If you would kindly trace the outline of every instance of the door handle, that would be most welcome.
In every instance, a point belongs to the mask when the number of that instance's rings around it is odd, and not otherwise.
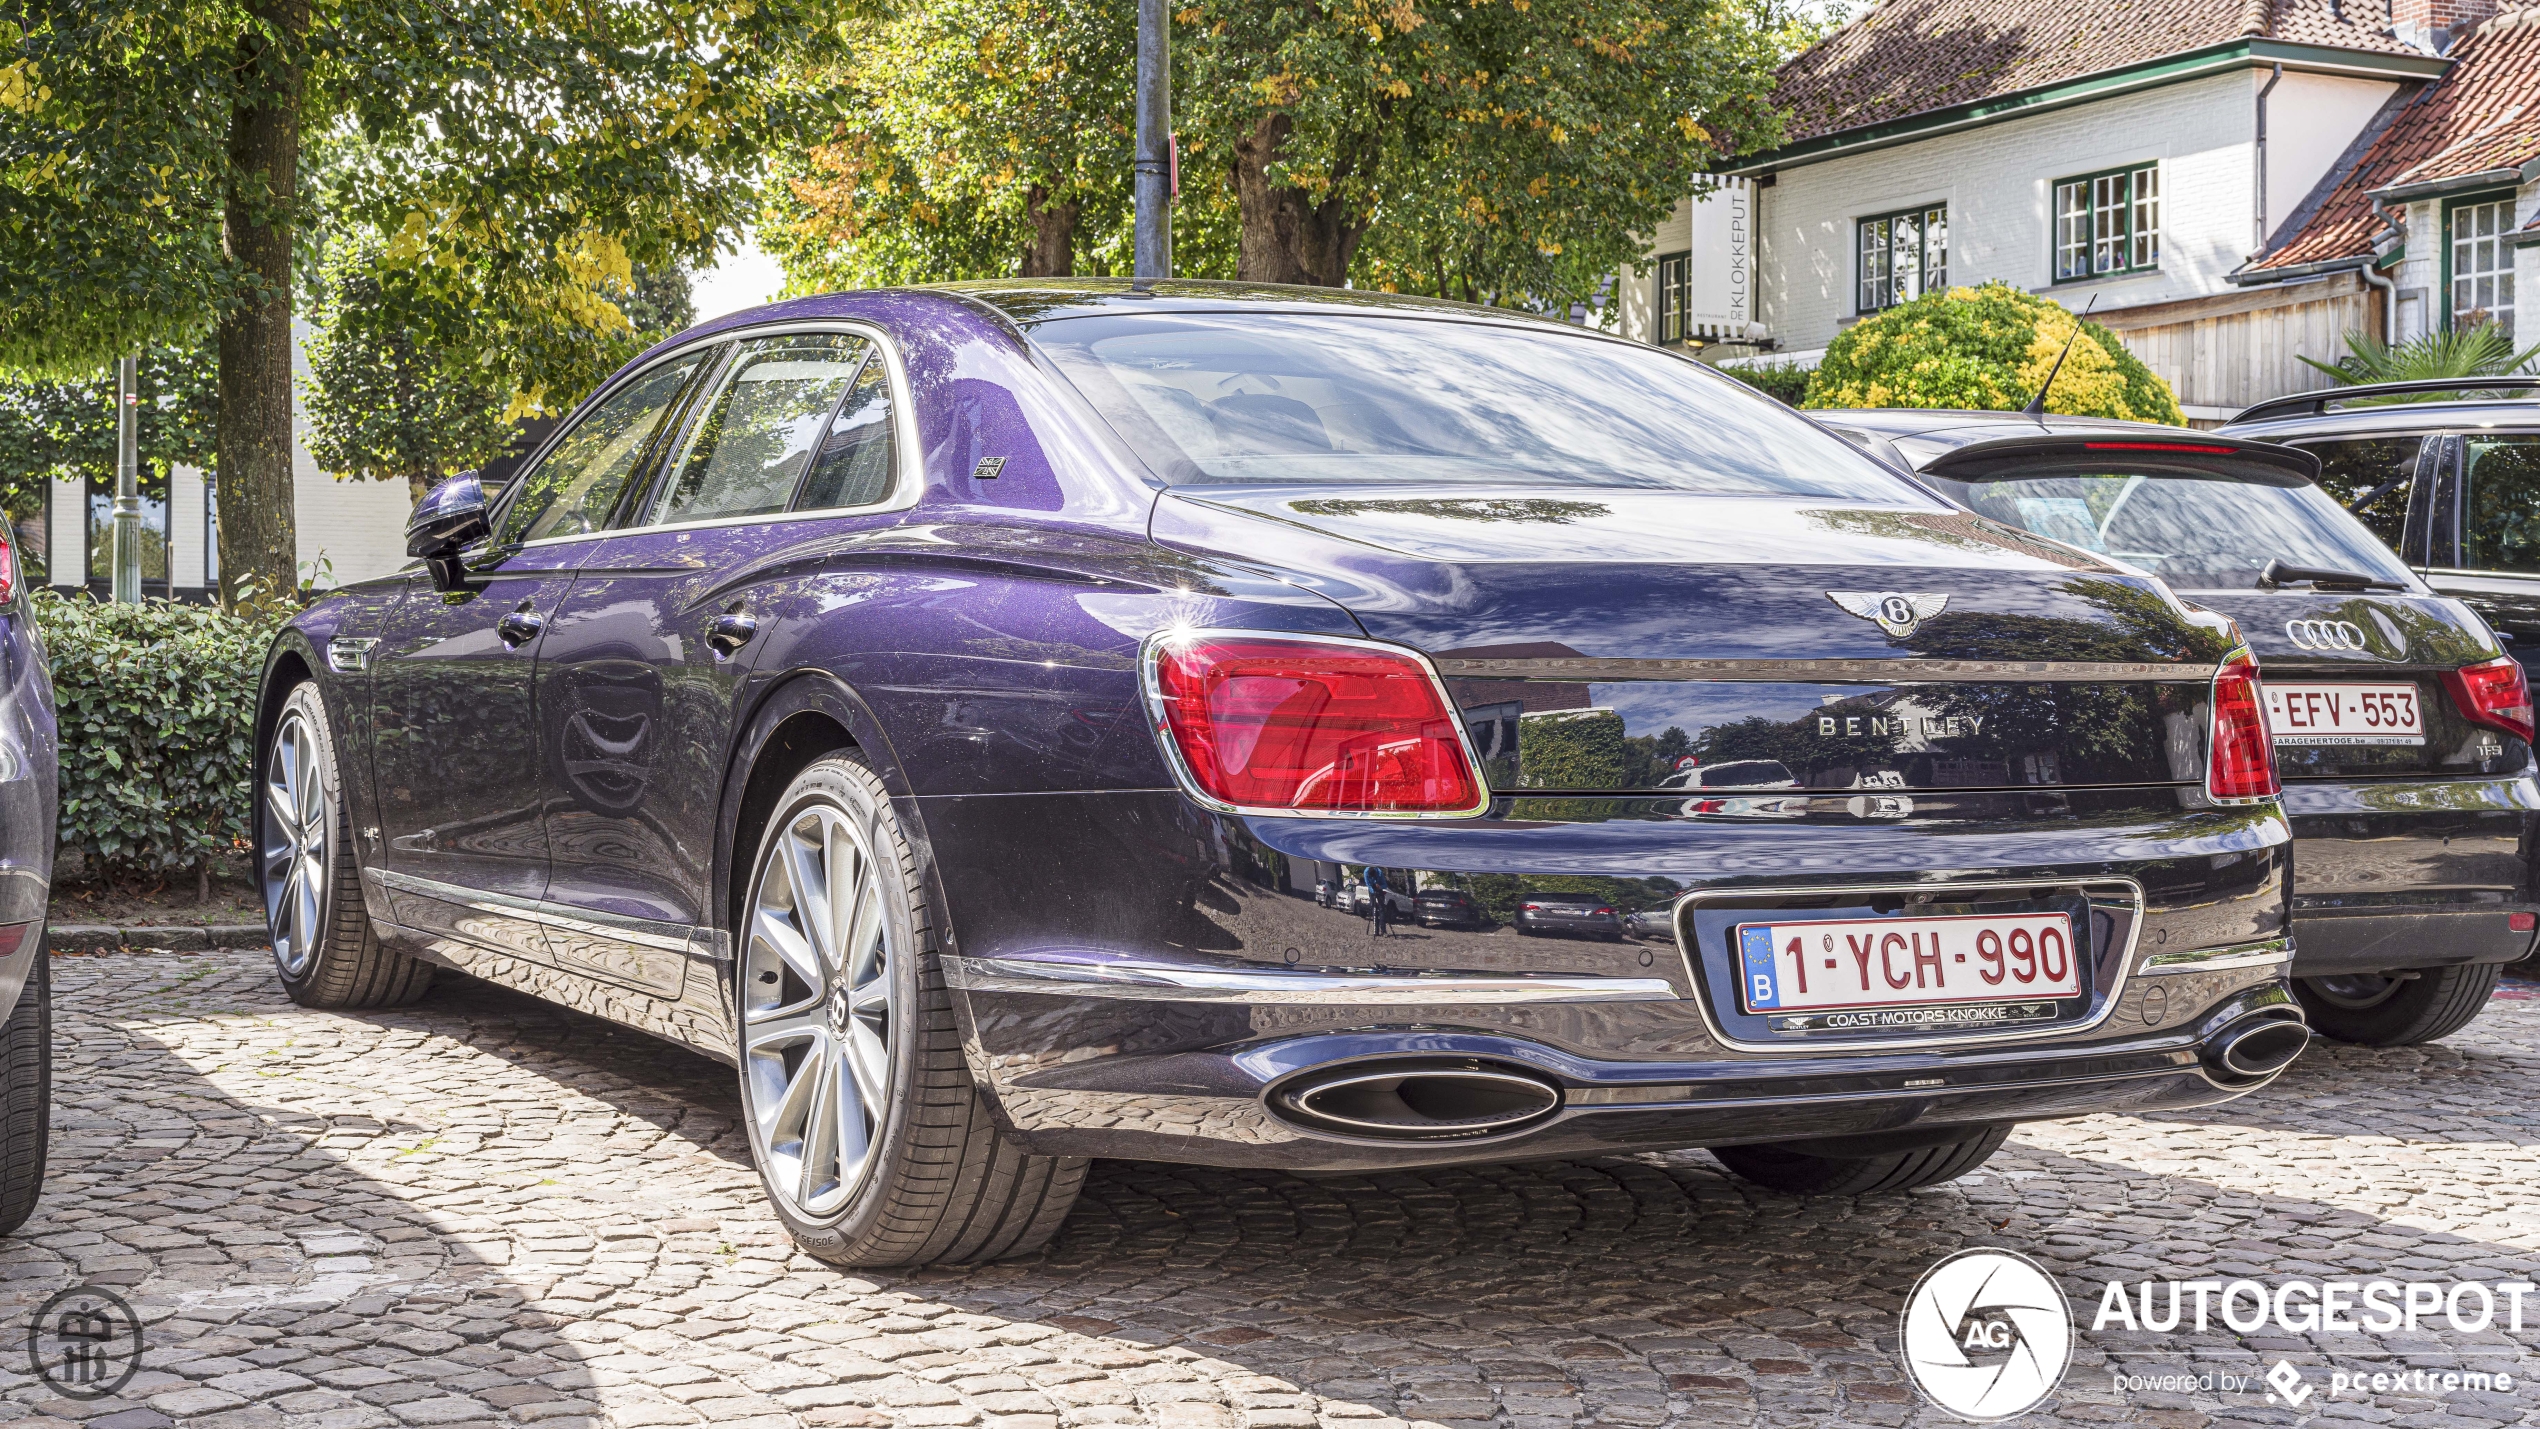
[[[534,639],[542,632],[546,622],[544,617],[535,612],[525,600],[520,607],[502,617],[496,627],[498,635],[507,646],[516,649]]]
[[[759,625],[755,618],[735,609],[720,616],[710,626],[705,641],[719,658],[728,658],[734,655],[754,637]]]

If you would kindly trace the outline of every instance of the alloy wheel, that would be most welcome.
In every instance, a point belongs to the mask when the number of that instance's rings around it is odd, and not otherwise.
[[[261,883],[274,950],[284,976],[296,980],[306,975],[315,957],[329,878],[333,812],[325,790],[315,732],[303,712],[295,708],[284,714],[275,736],[264,779],[265,814],[262,844]]]
[[[841,809],[824,801],[798,807],[766,840],[751,887],[740,1001],[751,1132],[771,1187],[799,1217],[820,1220],[839,1211],[869,1171],[890,1094],[893,971],[883,883],[867,839]]]

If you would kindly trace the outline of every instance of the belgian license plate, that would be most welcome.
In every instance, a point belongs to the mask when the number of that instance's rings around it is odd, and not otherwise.
[[[2291,747],[2382,745],[2422,746],[2425,738],[2418,686],[2410,683],[2368,684],[2268,683],[2264,687],[2275,744]]]
[[[1820,920],[1741,924],[1736,928],[1742,1005],[1749,1014],[1769,1016],[1776,1030],[1972,1025],[2051,1019],[2054,1000],[2081,996],[2082,969],[2069,914],[2045,913]]]

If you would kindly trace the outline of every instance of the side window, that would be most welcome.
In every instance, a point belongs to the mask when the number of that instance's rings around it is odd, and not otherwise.
[[[866,364],[832,421],[797,508],[811,510],[868,505],[886,499],[895,484],[896,463],[891,392],[885,363],[877,351]]]
[[[2540,575],[2540,437],[2470,437],[2462,438],[2463,512],[2461,539],[2463,568]]]
[[[2323,463],[2319,485],[2378,535],[2395,552],[2400,550],[2423,440],[2417,436],[2372,438],[2300,444]]]
[[[652,440],[688,380],[706,360],[704,352],[683,357],[638,376],[579,421],[535,468],[521,477],[519,494],[505,510],[498,544],[590,533],[603,527]]]
[[[864,339],[845,334],[817,333],[757,339],[742,346],[692,424],[676,461],[667,470],[650,521],[659,523],[766,514],[786,509],[840,399],[852,383],[868,345]]]

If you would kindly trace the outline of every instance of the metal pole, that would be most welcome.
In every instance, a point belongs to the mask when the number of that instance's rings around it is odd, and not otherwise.
[[[1172,134],[1167,0],[1139,0],[1136,78],[1136,152],[1133,181],[1134,219],[1133,276],[1140,279],[1159,279],[1172,277],[1169,152]]]
[[[114,603],[138,603],[141,599],[141,516],[138,489],[137,431],[137,357],[124,357],[117,361],[117,481],[113,507],[111,592]]]

